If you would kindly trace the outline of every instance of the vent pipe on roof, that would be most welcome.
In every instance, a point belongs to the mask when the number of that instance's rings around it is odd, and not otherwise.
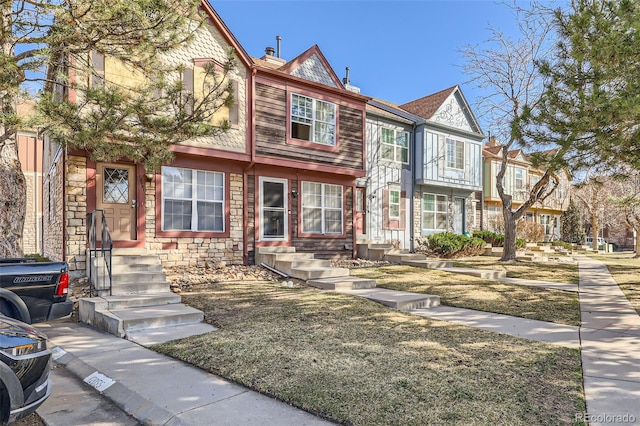
[[[269,56],[273,56],[275,52],[275,49],[272,47],[266,47],[265,50],[265,54]]]
[[[343,84],[347,85],[350,84],[350,69],[347,65],[346,70],[346,75],[343,79]]]
[[[282,56],[280,56],[281,48],[281,41],[282,39],[280,35],[276,36],[277,46],[276,56],[279,58]]]

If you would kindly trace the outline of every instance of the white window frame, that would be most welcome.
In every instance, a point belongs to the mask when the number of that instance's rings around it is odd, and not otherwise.
[[[340,235],[344,234],[344,187],[341,185],[330,184],[310,181],[302,181],[301,221],[302,225],[302,233],[307,234],[332,235]],[[305,228],[305,209],[311,209],[320,210],[321,216],[321,230],[310,230]],[[310,190],[310,185],[320,185],[320,206],[312,206],[306,205],[306,197]],[[340,212],[340,232],[329,232],[327,229],[327,212],[337,212]],[[331,189],[339,189],[339,201],[340,207],[338,208],[327,205],[327,192]]]
[[[518,191],[523,191],[525,188],[525,169],[518,167],[516,167],[514,172],[515,190]],[[521,174],[521,176],[520,177],[517,175]]]
[[[386,127],[382,127],[380,131],[381,154],[381,158],[391,161],[408,164],[409,160],[409,132],[394,129]],[[405,151],[406,153],[406,160],[402,158]],[[391,153],[391,156],[384,155],[388,152]]]
[[[400,189],[394,188],[390,188],[388,194],[388,215],[390,220],[400,220],[401,214],[401,201],[402,203],[401,193]],[[397,193],[397,202],[393,202],[393,195]],[[397,214],[392,213],[394,209],[397,209]]]
[[[451,169],[460,170],[464,170],[465,156],[465,142],[460,140],[450,138],[446,138],[445,143],[445,164],[446,168]]]
[[[448,206],[448,195],[427,193],[423,193],[421,200],[421,227],[423,231],[430,232],[442,232],[448,230],[449,217]],[[425,198],[428,196],[433,196],[434,210],[425,210]],[[445,214],[445,228],[437,228],[437,222],[438,222],[437,218],[439,214]],[[432,227],[426,227],[425,213],[433,213],[433,222],[429,225]],[[445,208],[444,211],[438,210],[438,199],[444,200],[444,204]]]
[[[290,100],[290,123],[291,137],[298,140],[306,141],[327,146],[336,146],[337,114],[337,108],[336,104],[296,93],[291,93]],[[310,127],[310,140],[293,137],[293,128],[294,124],[306,125]],[[302,108],[298,108],[298,114],[294,114],[294,106],[299,104],[294,102],[295,97],[310,101],[310,108],[309,114],[303,114],[309,107]],[[331,106],[333,110],[329,120],[319,118],[320,112],[319,104]],[[329,141],[318,140],[316,133],[318,131],[322,132],[321,125],[326,126],[327,129],[332,129],[332,132],[323,132],[326,134],[331,134],[333,138]]]
[[[161,227],[162,231],[174,232],[196,232],[223,233],[226,229],[227,212],[226,211],[226,177],[223,172],[219,172],[175,167],[163,166],[161,171],[162,179],[162,184]],[[172,200],[185,201],[190,200],[192,204],[190,229],[168,229],[165,224],[165,200]],[[191,197],[168,197],[166,187],[168,182],[165,178],[165,170],[175,169],[191,172]],[[222,229],[206,230],[198,229],[198,202],[203,202],[220,204],[222,213]],[[198,199],[198,172],[203,173],[217,175],[222,178],[222,194],[221,199]]]

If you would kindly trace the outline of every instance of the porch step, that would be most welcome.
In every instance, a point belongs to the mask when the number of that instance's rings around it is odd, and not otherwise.
[[[334,277],[345,277],[350,275],[349,268],[316,267],[311,266],[307,267],[301,266],[303,267],[297,267],[292,270],[290,275],[295,278],[301,279],[306,281],[316,279]]]
[[[149,306],[109,311],[111,314],[121,319],[125,333],[131,330],[137,330],[170,326],[175,325],[190,324],[202,322],[204,318],[203,312],[181,303],[167,305]]]
[[[418,309],[435,307],[440,305],[440,298],[435,295],[426,295],[386,289],[376,288],[375,289],[347,290],[337,290],[339,293],[362,297],[402,311],[409,311],[414,309]]]
[[[535,262],[544,262],[548,261],[548,257],[546,256],[534,254],[524,254],[526,255],[518,256],[517,259],[519,260]]]
[[[393,263],[403,263],[406,261],[420,261],[428,259],[424,254],[414,253],[387,253],[383,259]]]
[[[446,267],[444,268],[438,268],[441,270],[447,272],[462,274],[467,275],[478,277],[484,279],[497,279],[506,277],[506,271],[502,270],[496,270],[480,269],[457,267]]]
[[[313,267],[318,268],[330,268],[332,263],[328,260],[318,259],[304,257],[299,259],[283,260],[277,259],[275,263],[275,268],[291,276],[294,276],[294,269]]]
[[[102,297],[106,302],[106,308],[110,310],[117,310],[132,307],[141,307],[156,306],[181,303],[181,296],[172,292],[167,292],[163,293],[150,293],[142,295],[137,295],[131,294]]]
[[[336,277],[320,279],[308,280],[307,284],[313,287],[328,290],[340,290],[363,289],[376,288],[376,280],[348,276],[350,277]]]
[[[158,293],[165,292],[169,293],[170,289],[169,285],[166,281],[150,282],[142,282],[131,281],[127,282],[122,282],[114,283],[112,287],[112,295],[121,295]]]
[[[453,262],[439,259],[427,259],[423,260],[403,260],[401,264],[411,266],[431,269],[446,268],[450,268],[453,266]]]
[[[147,282],[152,283],[156,283],[160,282],[166,284],[166,277],[164,272],[129,272],[121,273],[123,272],[116,273],[115,270],[112,276],[112,282],[115,287],[120,284],[135,283],[143,283]]]

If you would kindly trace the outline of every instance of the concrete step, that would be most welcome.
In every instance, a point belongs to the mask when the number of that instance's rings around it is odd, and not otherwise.
[[[287,246],[268,246],[264,247],[258,247],[257,249],[257,253],[261,254],[284,253],[295,253],[296,251],[295,247]]]
[[[478,277],[484,279],[497,279],[506,277],[506,271],[502,270],[474,269],[476,268],[450,267],[447,267],[438,269],[448,272],[461,274],[473,276]]]
[[[180,303],[181,301],[181,296],[172,292],[168,291],[164,293],[155,293],[132,295],[121,295],[102,297],[106,302],[106,308],[110,310],[116,310],[134,307],[156,306]]]
[[[427,259],[424,254],[414,253],[387,253],[384,258],[386,260],[392,263],[402,263],[406,261],[418,261]]]
[[[453,263],[454,262],[440,259],[426,259],[424,260],[403,260],[401,264],[406,265],[432,269],[443,268],[449,268],[453,266]]]
[[[293,269],[290,275],[295,278],[301,279],[305,281],[315,279],[335,277],[345,277],[350,275],[348,268],[330,268],[320,267],[298,267]]]
[[[386,254],[390,249],[391,248],[373,248],[369,247],[367,251],[367,256],[365,257],[369,260],[378,261],[383,260]]]
[[[125,273],[112,273],[112,281],[113,285],[116,285],[122,283],[154,282],[162,282],[166,283],[166,275],[162,272],[129,272]]]
[[[156,306],[139,307],[107,311],[112,315],[117,318],[122,322],[122,328],[126,334],[129,331],[188,324],[193,324],[202,322],[204,318],[203,312],[181,303]]]
[[[313,259],[315,258],[313,253],[276,253],[275,252],[274,257],[276,261],[300,260],[305,259]]]
[[[111,250],[114,257],[117,256],[142,256],[149,255],[149,251],[147,249],[143,248],[115,248]]]
[[[518,256],[517,259],[519,260],[537,262],[544,262],[548,261],[548,257],[546,256],[539,255],[533,254],[524,254],[526,255]]]
[[[420,309],[433,307],[441,305],[439,296],[412,293],[379,288],[374,289],[350,290],[339,290],[340,293],[362,297],[402,311],[409,311],[415,309]]]
[[[275,268],[291,276],[293,276],[294,269],[306,267],[325,268],[330,268],[332,263],[328,260],[308,258],[299,258],[301,259],[287,260],[276,260],[275,264]]]
[[[149,346],[164,343],[171,340],[205,334],[218,330],[217,328],[207,323],[196,323],[194,324],[184,324],[172,326],[162,327],[140,330],[128,330],[126,334],[126,339],[130,340],[143,346]]]
[[[155,282],[121,282],[115,283],[112,287],[112,295],[116,296],[117,295],[144,294],[157,293],[170,292],[170,285],[166,281],[162,282],[157,281]]]
[[[328,290],[339,290],[362,289],[376,288],[376,282],[375,280],[356,277],[334,277],[332,278],[326,278],[322,279],[308,280],[307,284],[313,287]]]

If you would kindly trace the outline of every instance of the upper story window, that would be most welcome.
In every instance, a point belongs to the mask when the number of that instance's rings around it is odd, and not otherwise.
[[[381,128],[381,155],[383,159],[404,163],[408,163],[409,143],[409,132],[398,131],[387,128]]]
[[[336,105],[332,103],[293,93],[291,96],[291,135],[293,138],[330,146],[336,146]]]
[[[460,170],[464,169],[464,142],[452,139],[447,138],[446,141],[446,164],[445,162],[447,168],[460,169]]]
[[[524,170],[525,169],[520,168],[516,168],[515,171],[515,187],[516,191],[521,191],[525,189]]]

